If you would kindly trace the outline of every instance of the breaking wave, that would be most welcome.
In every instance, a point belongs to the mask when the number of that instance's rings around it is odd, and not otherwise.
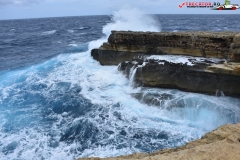
[[[228,97],[218,97],[199,94],[182,92],[177,90],[146,88],[132,88],[128,79],[117,70],[117,66],[102,66],[90,56],[90,50],[95,47],[99,47],[107,39],[105,38],[85,44],[69,44],[70,49],[65,53],[43,63],[16,70],[0,72],[0,156],[2,160],[13,159],[73,159],[92,156],[105,157],[123,155],[139,152],[152,152],[161,149],[183,145],[192,140],[200,138],[204,134],[226,123],[235,123],[240,121],[239,99]],[[113,22],[103,27],[103,34],[109,35],[111,30],[133,29],[141,31],[159,31],[158,27],[151,24],[156,24],[151,17],[141,14],[138,10],[134,9],[129,11],[124,10],[114,13]],[[137,17],[129,19],[129,13]],[[146,20],[142,22],[145,16]]]

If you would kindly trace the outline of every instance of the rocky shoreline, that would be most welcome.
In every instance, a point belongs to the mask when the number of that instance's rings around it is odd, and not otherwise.
[[[139,160],[137,159],[147,160],[151,159],[152,160],[193,160],[191,159],[198,160],[204,160],[202,159],[211,160],[219,160],[217,159],[226,160],[235,160],[240,159],[240,123],[236,124],[228,124],[218,128],[211,132],[204,135],[201,139],[190,142],[184,146],[173,148],[161,150],[156,152],[147,154],[148,153],[138,153],[126,156],[121,156],[113,158],[106,158],[103,160],[122,160],[126,159],[131,160]],[[82,158],[78,160],[99,160],[102,158],[97,158],[91,157],[93,158]]]
[[[228,96],[240,97],[240,34],[233,32],[150,32],[113,31],[112,31],[112,34],[108,37],[108,42],[103,44],[100,48],[92,50],[91,54],[93,58],[99,61],[101,65],[119,65],[119,70],[130,78],[134,78],[135,86],[141,86],[167,88],[172,88],[185,91],[203,93],[213,95],[219,95],[219,93],[223,93]]]
[[[240,97],[240,33],[228,32],[181,32],[177,33],[167,32],[142,32],[120,31],[112,31],[112,34],[108,37],[108,42],[103,44],[100,48],[94,49],[91,52],[92,57],[102,65],[118,65],[118,70],[128,77],[130,81],[134,82],[134,86],[156,87],[177,89],[185,91],[202,93],[219,96],[231,96]],[[141,159],[167,159],[217,159],[230,160],[240,159],[240,123],[236,124],[227,124],[207,134],[200,139],[190,142],[184,146],[161,150],[157,152],[148,154],[138,153],[131,155],[112,158],[106,158],[106,160],[115,160],[128,159],[132,160]],[[86,158],[93,160],[99,160],[102,158]],[[141,94],[133,95],[136,98],[141,97]],[[149,96],[144,100],[148,103]]]

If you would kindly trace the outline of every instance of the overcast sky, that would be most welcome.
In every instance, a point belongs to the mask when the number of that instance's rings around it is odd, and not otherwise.
[[[185,5],[181,10],[177,5],[181,4],[187,0],[0,0],[0,19],[15,19],[30,18],[53,17],[71,16],[92,15],[106,15],[111,14],[115,11],[127,6],[137,8],[148,14],[223,14],[240,14],[240,9],[233,11],[221,11],[211,10],[207,8],[187,8]],[[224,0],[220,0],[216,1],[212,0],[189,0],[186,2],[219,2],[223,5]],[[232,4],[240,4],[240,0],[231,0]]]

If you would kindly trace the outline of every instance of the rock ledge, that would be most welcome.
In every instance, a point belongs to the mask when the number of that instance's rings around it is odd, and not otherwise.
[[[179,89],[185,91],[203,93],[213,95],[218,95],[218,92],[224,93],[227,96],[231,96],[240,97],[240,33],[232,32],[142,32],[120,31],[112,31],[107,43],[104,43],[100,48],[92,50],[91,54],[93,58],[99,61],[101,65],[119,65],[119,70],[123,72],[128,77],[134,77],[133,81],[136,82],[136,86],[158,87]]]

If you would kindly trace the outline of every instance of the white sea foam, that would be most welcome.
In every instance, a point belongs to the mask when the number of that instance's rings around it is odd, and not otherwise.
[[[79,46],[77,45],[79,44],[72,43],[67,46],[76,47]]]
[[[104,26],[102,31],[106,36],[96,41],[94,41],[90,42],[89,46],[89,50],[94,49],[92,48],[97,48],[101,46],[103,42],[107,42],[107,39],[111,33],[112,30],[116,30],[119,31],[123,30],[128,31],[146,31],[157,32],[161,30],[160,28],[160,24],[151,16],[146,14],[138,9],[134,8],[129,8],[127,9],[122,9],[118,11],[113,13],[112,22]]]
[[[103,29],[103,33],[107,35],[107,36],[110,35],[111,31],[114,30],[122,30],[129,31],[127,30],[136,31],[149,31],[156,32],[160,31],[160,24],[151,16],[146,14],[138,9],[134,8],[133,9],[127,8],[129,9],[123,9],[113,13],[112,22],[113,20],[113,22],[106,25]]]
[[[66,30],[70,33],[74,33],[74,30]]]
[[[139,148],[132,147],[139,141],[131,139],[134,135],[140,131],[149,130],[157,130],[158,134],[163,131],[167,133],[170,139],[181,138],[175,142],[175,146],[182,145],[191,140],[199,138],[205,133],[221,125],[232,121],[231,114],[236,113],[236,121],[239,121],[239,100],[226,97],[215,97],[198,94],[181,92],[173,90],[161,89],[144,89],[138,88],[134,89],[129,85],[129,81],[125,76],[118,72],[117,67],[107,66],[100,66],[98,62],[92,59],[88,50],[87,52],[70,55],[61,55],[46,63],[21,71],[15,71],[4,78],[7,82],[1,87],[10,86],[2,91],[4,96],[0,98],[3,100],[9,98],[9,94],[14,91],[17,93],[13,100],[21,96],[21,91],[16,88],[16,85],[20,85],[25,80],[29,85],[38,84],[45,84],[47,89],[39,91],[46,97],[51,98],[53,91],[58,90],[66,94],[67,90],[63,90],[56,85],[58,82],[70,83],[72,87],[78,85],[82,88],[80,94],[89,100],[95,105],[103,105],[106,112],[97,111],[72,119],[68,112],[64,112],[60,115],[55,113],[50,116],[56,120],[51,127],[51,133],[40,125],[37,127],[23,129],[16,133],[10,134],[1,133],[0,138],[3,146],[0,146],[1,150],[9,144],[13,142],[17,143],[16,149],[6,155],[0,151],[0,157],[4,157],[3,160],[15,158],[30,159],[70,159],[74,158],[95,156],[102,157],[124,155],[140,151]],[[98,139],[106,146],[96,146],[89,144],[92,147],[78,153],[77,148],[82,145],[77,142],[66,144],[63,142],[59,142],[61,132],[78,123],[83,120],[89,121],[101,130],[103,135],[108,129],[115,133],[104,139]],[[136,99],[132,97],[132,93],[140,93],[138,92],[149,93],[170,94],[175,97],[164,102],[162,109],[141,103]],[[119,128],[125,128],[127,137],[120,142],[128,147],[116,149]],[[45,76],[41,76],[38,72],[48,66],[57,65],[54,69]],[[171,147],[174,147],[166,141],[151,138],[149,141]],[[104,113],[110,116],[103,121],[99,116]],[[32,106],[36,112],[34,117],[41,117],[37,111],[39,107],[35,108]],[[49,146],[50,142],[53,143],[57,142],[58,144],[56,148]],[[113,115],[117,112],[121,115],[121,121]],[[0,114],[3,124],[7,121],[5,117]],[[67,124],[59,128],[64,121]],[[54,134],[54,139],[48,135]],[[9,109],[9,113],[14,112],[13,110]],[[181,104],[184,107],[176,107]],[[151,147],[149,143],[144,145]],[[118,108],[113,106],[119,104]],[[140,141],[145,141],[146,137]],[[132,131],[133,129],[138,131],[138,132]],[[39,93],[36,89],[34,92]]]
[[[79,30],[89,29],[91,27],[80,27]]]
[[[213,63],[218,63],[224,60],[222,59],[215,58],[211,58],[195,57],[187,56],[171,55],[153,55],[148,57],[145,59],[150,59],[159,60],[159,61],[163,60],[174,63],[179,63],[186,64],[190,66],[192,66],[195,64],[192,62],[204,62],[205,60],[210,61]],[[162,62],[158,62],[161,63],[162,65]],[[194,61],[189,61],[192,60]]]
[[[50,30],[52,31],[48,31],[42,32],[42,35],[50,35],[56,33],[56,30]]]
[[[0,110],[0,150],[3,151],[10,147],[8,153],[0,152],[0,156],[2,160],[13,159],[74,159],[82,157],[89,157],[93,156],[104,157],[124,155],[141,151],[136,144],[141,144],[149,149],[155,146],[150,144],[161,144],[167,147],[174,147],[182,145],[191,140],[199,138],[205,133],[223,124],[240,121],[239,99],[224,97],[216,97],[199,94],[181,92],[176,90],[145,88],[132,88],[128,79],[118,71],[116,66],[102,66],[90,56],[90,49],[89,51],[75,54],[68,54],[60,55],[44,63],[23,69],[0,74],[0,102],[4,102],[8,101],[8,103],[0,103],[1,107],[6,108],[4,111]],[[86,140],[89,147],[82,151],[77,149],[83,145],[75,140],[69,144],[59,139],[70,127],[74,127],[82,121],[90,122],[99,130],[97,142],[103,145],[92,144],[91,140]],[[93,104],[87,107],[93,108],[93,111],[73,117],[68,110],[59,114],[52,111],[51,103],[57,101],[59,97],[52,97],[56,91],[59,96],[66,95],[73,99],[82,99],[81,95]],[[154,94],[168,94],[173,96],[173,99],[168,99],[162,102],[162,106],[149,106],[132,97],[133,93]],[[31,95],[41,95],[45,98],[40,101],[50,100],[43,106],[37,102],[33,103],[31,98],[23,96],[26,92],[31,92]],[[146,136],[154,132],[157,134],[164,132],[168,139],[166,140]],[[4,125],[10,122],[13,127],[19,129],[14,132],[10,133],[4,131]],[[89,49],[100,45],[107,39],[103,39],[89,43]],[[81,90],[73,95],[69,91],[76,86],[80,86]],[[146,133],[141,140],[133,137],[142,132]],[[126,136],[122,138],[119,134],[123,128],[126,132]],[[108,33],[112,28],[106,27],[104,33]],[[69,84],[69,87],[57,85],[60,83]],[[35,86],[42,86],[43,90],[36,89]],[[113,134],[105,134],[106,131],[111,131]],[[82,105],[73,107],[81,109]],[[119,144],[126,147],[118,148]],[[45,112],[50,112],[47,118]],[[44,121],[51,119],[49,123]],[[107,116],[102,118],[103,113]],[[56,143],[55,147],[50,146]],[[16,106],[11,106],[11,104],[16,104]],[[20,129],[19,125],[24,125]],[[82,101],[83,104],[88,102]],[[12,103],[16,101],[20,103]]]

